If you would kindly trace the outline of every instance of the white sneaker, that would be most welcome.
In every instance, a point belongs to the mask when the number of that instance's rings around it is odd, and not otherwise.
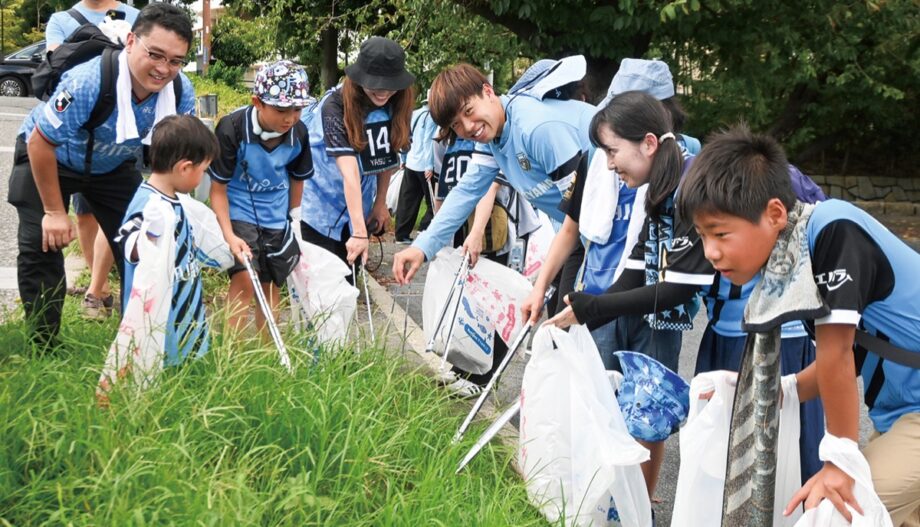
[[[452,394],[465,399],[469,398],[478,397],[482,392],[483,388],[477,384],[473,383],[470,381],[459,377],[456,381],[446,386],[446,387]]]

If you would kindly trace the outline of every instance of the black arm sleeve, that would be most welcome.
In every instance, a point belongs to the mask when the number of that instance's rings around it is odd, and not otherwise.
[[[600,295],[593,295],[585,293],[569,293],[570,304],[578,321],[582,323],[588,323],[592,327],[598,327],[620,316],[627,315],[644,315],[676,307],[689,301],[699,290],[699,286],[666,282],[655,285],[649,285],[613,293],[607,293]],[[616,288],[620,280],[610,288]]]

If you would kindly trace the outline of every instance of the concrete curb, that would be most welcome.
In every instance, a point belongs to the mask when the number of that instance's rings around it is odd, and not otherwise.
[[[378,283],[376,279],[368,274],[368,290],[371,298],[380,313],[386,319],[385,328],[401,328],[405,322],[407,328],[404,355],[412,364],[417,365],[423,374],[435,381],[441,361],[440,356],[425,351],[427,342],[424,337],[424,331],[405,311],[394,299],[384,286]],[[518,430],[510,424],[506,424],[499,432],[495,438],[505,446],[516,451],[518,447],[519,435]],[[474,423],[488,422],[492,423],[503,413],[494,406],[490,396],[481,408]],[[512,467],[518,475],[525,478],[516,456],[512,459]],[[471,408],[476,399],[471,399],[464,407]],[[462,421],[462,417],[455,423],[458,429]],[[449,431],[452,437],[456,430]],[[471,437],[470,431],[466,437]]]

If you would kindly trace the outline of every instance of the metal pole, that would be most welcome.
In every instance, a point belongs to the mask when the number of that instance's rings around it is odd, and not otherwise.
[[[281,364],[290,372],[292,371],[290,359],[287,351],[275,322],[271,309],[264,295],[257,275],[252,267],[249,255],[242,253],[243,261],[253,286],[257,302],[261,309],[268,325],[270,334],[278,350]]]
[[[470,425],[472,421],[479,411],[499,378],[509,365],[511,360],[532,330],[535,324],[529,323],[523,327],[515,340],[510,346],[508,351],[500,364],[493,374],[489,381],[458,430],[455,435],[453,441],[456,442],[460,441]],[[555,292],[555,287],[551,285],[544,295],[544,299],[543,306],[547,304]]]
[[[519,413],[520,409],[520,399],[519,399],[510,407],[495,421],[489,427],[477,441],[473,447],[459,464],[455,474],[458,474],[482,449],[513,417]]]

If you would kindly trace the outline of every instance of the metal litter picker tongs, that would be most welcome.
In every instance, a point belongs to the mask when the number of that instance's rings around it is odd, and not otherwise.
[[[268,325],[270,334],[278,350],[281,364],[291,373],[292,370],[290,358],[281,337],[280,332],[276,324],[270,307],[263,293],[260,282],[257,275],[252,266],[250,256],[245,253],[241,253],[242,259],[253,287],[257,301]]]
[[[460,441],[470,425],[472,421],[483,405],[486,399],[499,378],[509,365],[512,358],[534,328],[535,323],[528,322],[521,330],[517,337],[510,347],[504,358],[501,362],[458,430],[454,438],[454,442]],[[543,307],[547,304],[555,292],[555,287],[551,285],[545,293],[543,301]]]

